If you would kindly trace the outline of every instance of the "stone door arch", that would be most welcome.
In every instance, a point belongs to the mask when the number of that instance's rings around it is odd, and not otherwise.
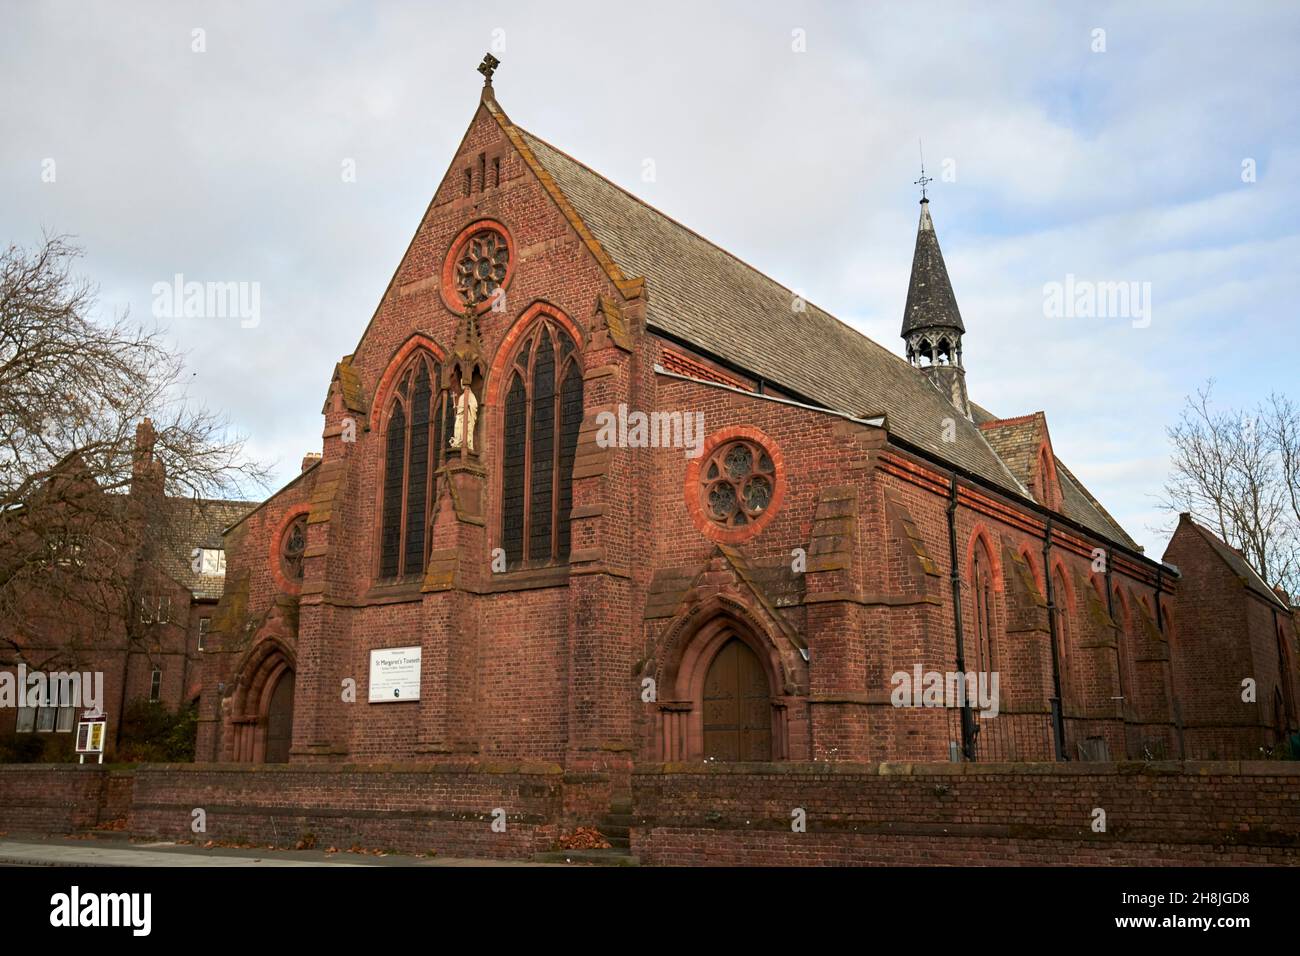
[[[666,761],[761,761],[789,759],[788,707],[781,657],[772,641],[736,614],[716,612],[676,642],[667,665],[661,670],[658,685],[664,692],[659,699],[656,716],[657,758]]]
[[[268,638],[256,644],[240,667],[236,688],[231,700],[227,719],[230,759],[237,762],[261,763],[288,762],[292,738],[293,708],[293,690],[296,670],[294,658],[289,648],[278,639]]]

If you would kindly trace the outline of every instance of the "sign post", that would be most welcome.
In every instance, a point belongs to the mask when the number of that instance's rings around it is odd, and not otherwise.
[[[106,720],[101,716],[90,719],[84,719],[78,723],[76,742],[76,752],[80,755],[79,763],[84,764],[86,754],[98,754],[98,764],[103,764],[103,755],[106,732]]]

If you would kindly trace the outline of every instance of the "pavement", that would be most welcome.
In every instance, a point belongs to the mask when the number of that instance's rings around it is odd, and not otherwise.
[[[360,867],[372,866],[433,867],[508,867],[548,865],[524,861],[437,857],[418,857],[395,854],[378,856],[341,852],[328,854],[321,850],[282,850],[215,847],[210,849],[167,842],[132,842],[125,839],[69,839],[10,836],[0,839],[0,866],[211,867]]]

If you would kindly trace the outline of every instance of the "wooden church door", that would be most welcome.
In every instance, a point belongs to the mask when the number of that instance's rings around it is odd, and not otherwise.
[[[734,636],[722,648],[711,663],[705,681],[703,718],[704,758],[722,761],[768,761],[772,759],[771,734],[771,701],[770,688],[760,661],[748,645]]]
[[[268,705],[265,756],[265,763],[288,763],[292,736],[294,687],[294,672],[286,669],[277,682]]]

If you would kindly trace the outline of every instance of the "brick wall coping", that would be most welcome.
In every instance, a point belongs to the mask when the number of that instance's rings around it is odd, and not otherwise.
[[[859,763],[844,762],[684,763],[639,764],[632,769],[633,776],[679,775],[736,776],[1028,776],[1159,775],[1279,777],[1300,777],[1300,761],[1224,761],[1072,762],[999,763],[905,762]],[[86,764],[0,764],[0,772],[97,773],[129,774],[147,772],[266,774],[327,773],[478,774],[565,777],[560,765],[543,762],[488,761],[453,763],[301,764],[257,764],[223,763],[108,765]]]
[[[0,764],[0,772],[100,773],[105,772],[115,775],[132,775],[138,772],[219,772],[239,774],[356,773],[459,774],[513,775],[553,777],[563,776],[564,772],[560,765],[544,762],[485,761],[449,763],[303,764],[184,763],[166,764]]]
[[[728,776],[960,776],[982,777],[993,776],[1017,777],[1028,776],[1101,776],[1160,775],[1272,777],[1300,777],[1300,761],[1167,761],[1085,762],[1062,762],[1003,763],[909,762],[852,763],[848,762],[774,762],[710,764],[700,763],[672,763],[640,764],[633,768],[633,776],[679,775]]]
[[[428,775],[453,775],[474,774],[561,777],[564,770],[557,764],[538,761],[463,761],[452,763],[424,763],[418,762],[343,764],[327,763],[287,764],[212,763],[142,764],[135,766],[138,772],[224,773],[239,774],[286,774],[320,773],[327,774],[373,773]]]
[[[75,763],[0,763],[0,773],[7,772],[29,772],[33,771],[64,772],[107,772],[115,774],[129,774],[133,773],[137,765],[131,764],[104,764],[88,763],[83,765]]]

